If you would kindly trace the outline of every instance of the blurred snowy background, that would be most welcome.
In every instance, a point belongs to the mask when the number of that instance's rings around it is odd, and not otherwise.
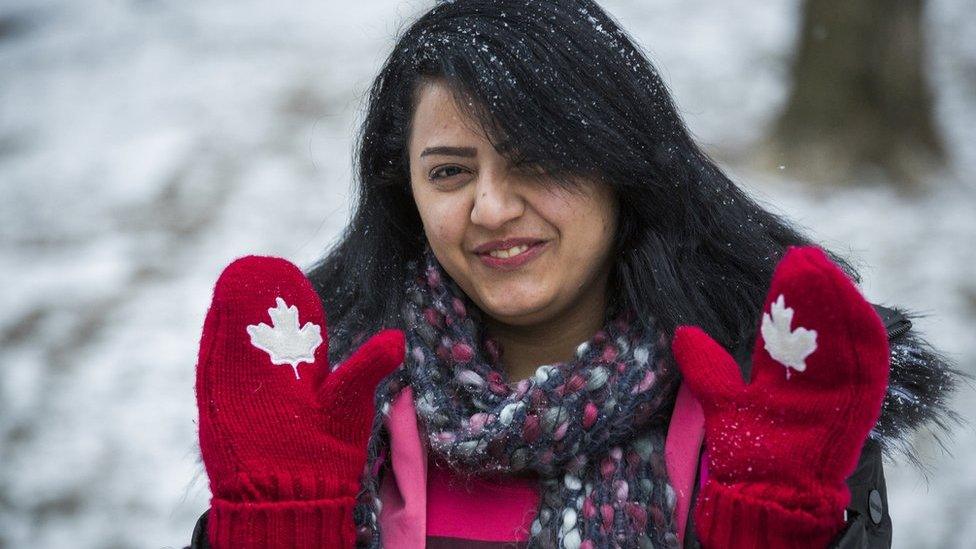
[[[281,255],[305,267],[325,249],[348,219],[353,139],[364,93],[402,25],[431,4],[420,0],[322,1],[0,0],[0,485],[0,548],[182,548],[210,495],[197,455],[194,369],[200,330],[214,280],[227,262],[248,253]],[[800,0],[605,0],[604,5],[638,39],[658,66],[695,135],[744,188],[812,230],[826,245],[853,257],[864,273],[863,290],[872,301],[905,305],[930,314],[917,327],[970,371],[976,371],[976,13],[972,0],[931,0],[923,17],[929,45],[926,67],[934,90],[936,121],[948,147],[950,168],[930,181],[930,191],[910,199],[896,193],[881,179],[850,190],[816,188],[798,179],[788,164],[770,174],[742,161],[786,100],[790,60],[800,21]],[[918,441],[931,466],[928,480],[907,464],[890,464],[887,470],[896,547],[976,547],[976,435],[971,428],[959,433],[948,457],[924,434]],[[972,421],[976,395],[967,387],[957,399],[957,408]]]

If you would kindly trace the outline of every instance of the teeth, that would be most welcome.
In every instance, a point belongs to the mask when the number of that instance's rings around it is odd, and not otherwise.
[[[521,245],[505,250],[492,250],[489,255],[496,258],[507,258],[518,255],[524,252],[530,248],[526,245]]]

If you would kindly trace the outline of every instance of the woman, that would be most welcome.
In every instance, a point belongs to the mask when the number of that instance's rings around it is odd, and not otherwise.
[[[440,4],[418,19],[401,37],[372,87],[359,145],[359,200],[351,223],[334,249],[306,275],[284,260],[250,256],[231,263],[218,280],[201,342],[197,384],[201,446],[214,497],[194,536],[194,547],[314,547],[358,544],[372,547],[613,547],[889,546],[891,535],[880,455],[902,448],[911,432],[931,419],[944,428],[956,372],[914,332],[905,312],[867,304],[854,285],[858,273],[743,194],[693,142],[655,69],[619,26],[594,2],[579,0],[460,0]]]

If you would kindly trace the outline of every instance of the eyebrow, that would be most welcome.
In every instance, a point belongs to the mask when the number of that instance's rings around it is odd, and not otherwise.
[[[430,155],[441,155],[465,157],[477,157],[477,152],[476,148],[464,147],[439,146],[425,149],[420,156],[422,157]]]

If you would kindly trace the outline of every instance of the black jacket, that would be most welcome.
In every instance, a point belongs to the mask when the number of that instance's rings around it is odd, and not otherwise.
[[[892,539],[892,524],[888,509],[887,494],[882,464],[883,458],[899,454],[915,464],[919,462],[911,451],[910,436],[915,430],[930,423],[946,434],[951,422],[959,422],[959,416],[948,407],[949,399],[963,374],[953,368],[950,360],[912,330],[911,314],[903,310],[875,305],[887,329],[891,356],[889,382],[880,419],[864,445],[857,467],[846,481],[852,495],[845,528],[830,545],[830,549],[873,549],[890,548]],[[206,524],[208,512],[204,512],[196,523],[188,549],[209,549]],[[701,545],[695,533],[692,504],[683,547],[700,549]],[[744,377],[748,379],[749,361],[743,363]],[[692,501],[696,500],[698,482],[696,481]]]

